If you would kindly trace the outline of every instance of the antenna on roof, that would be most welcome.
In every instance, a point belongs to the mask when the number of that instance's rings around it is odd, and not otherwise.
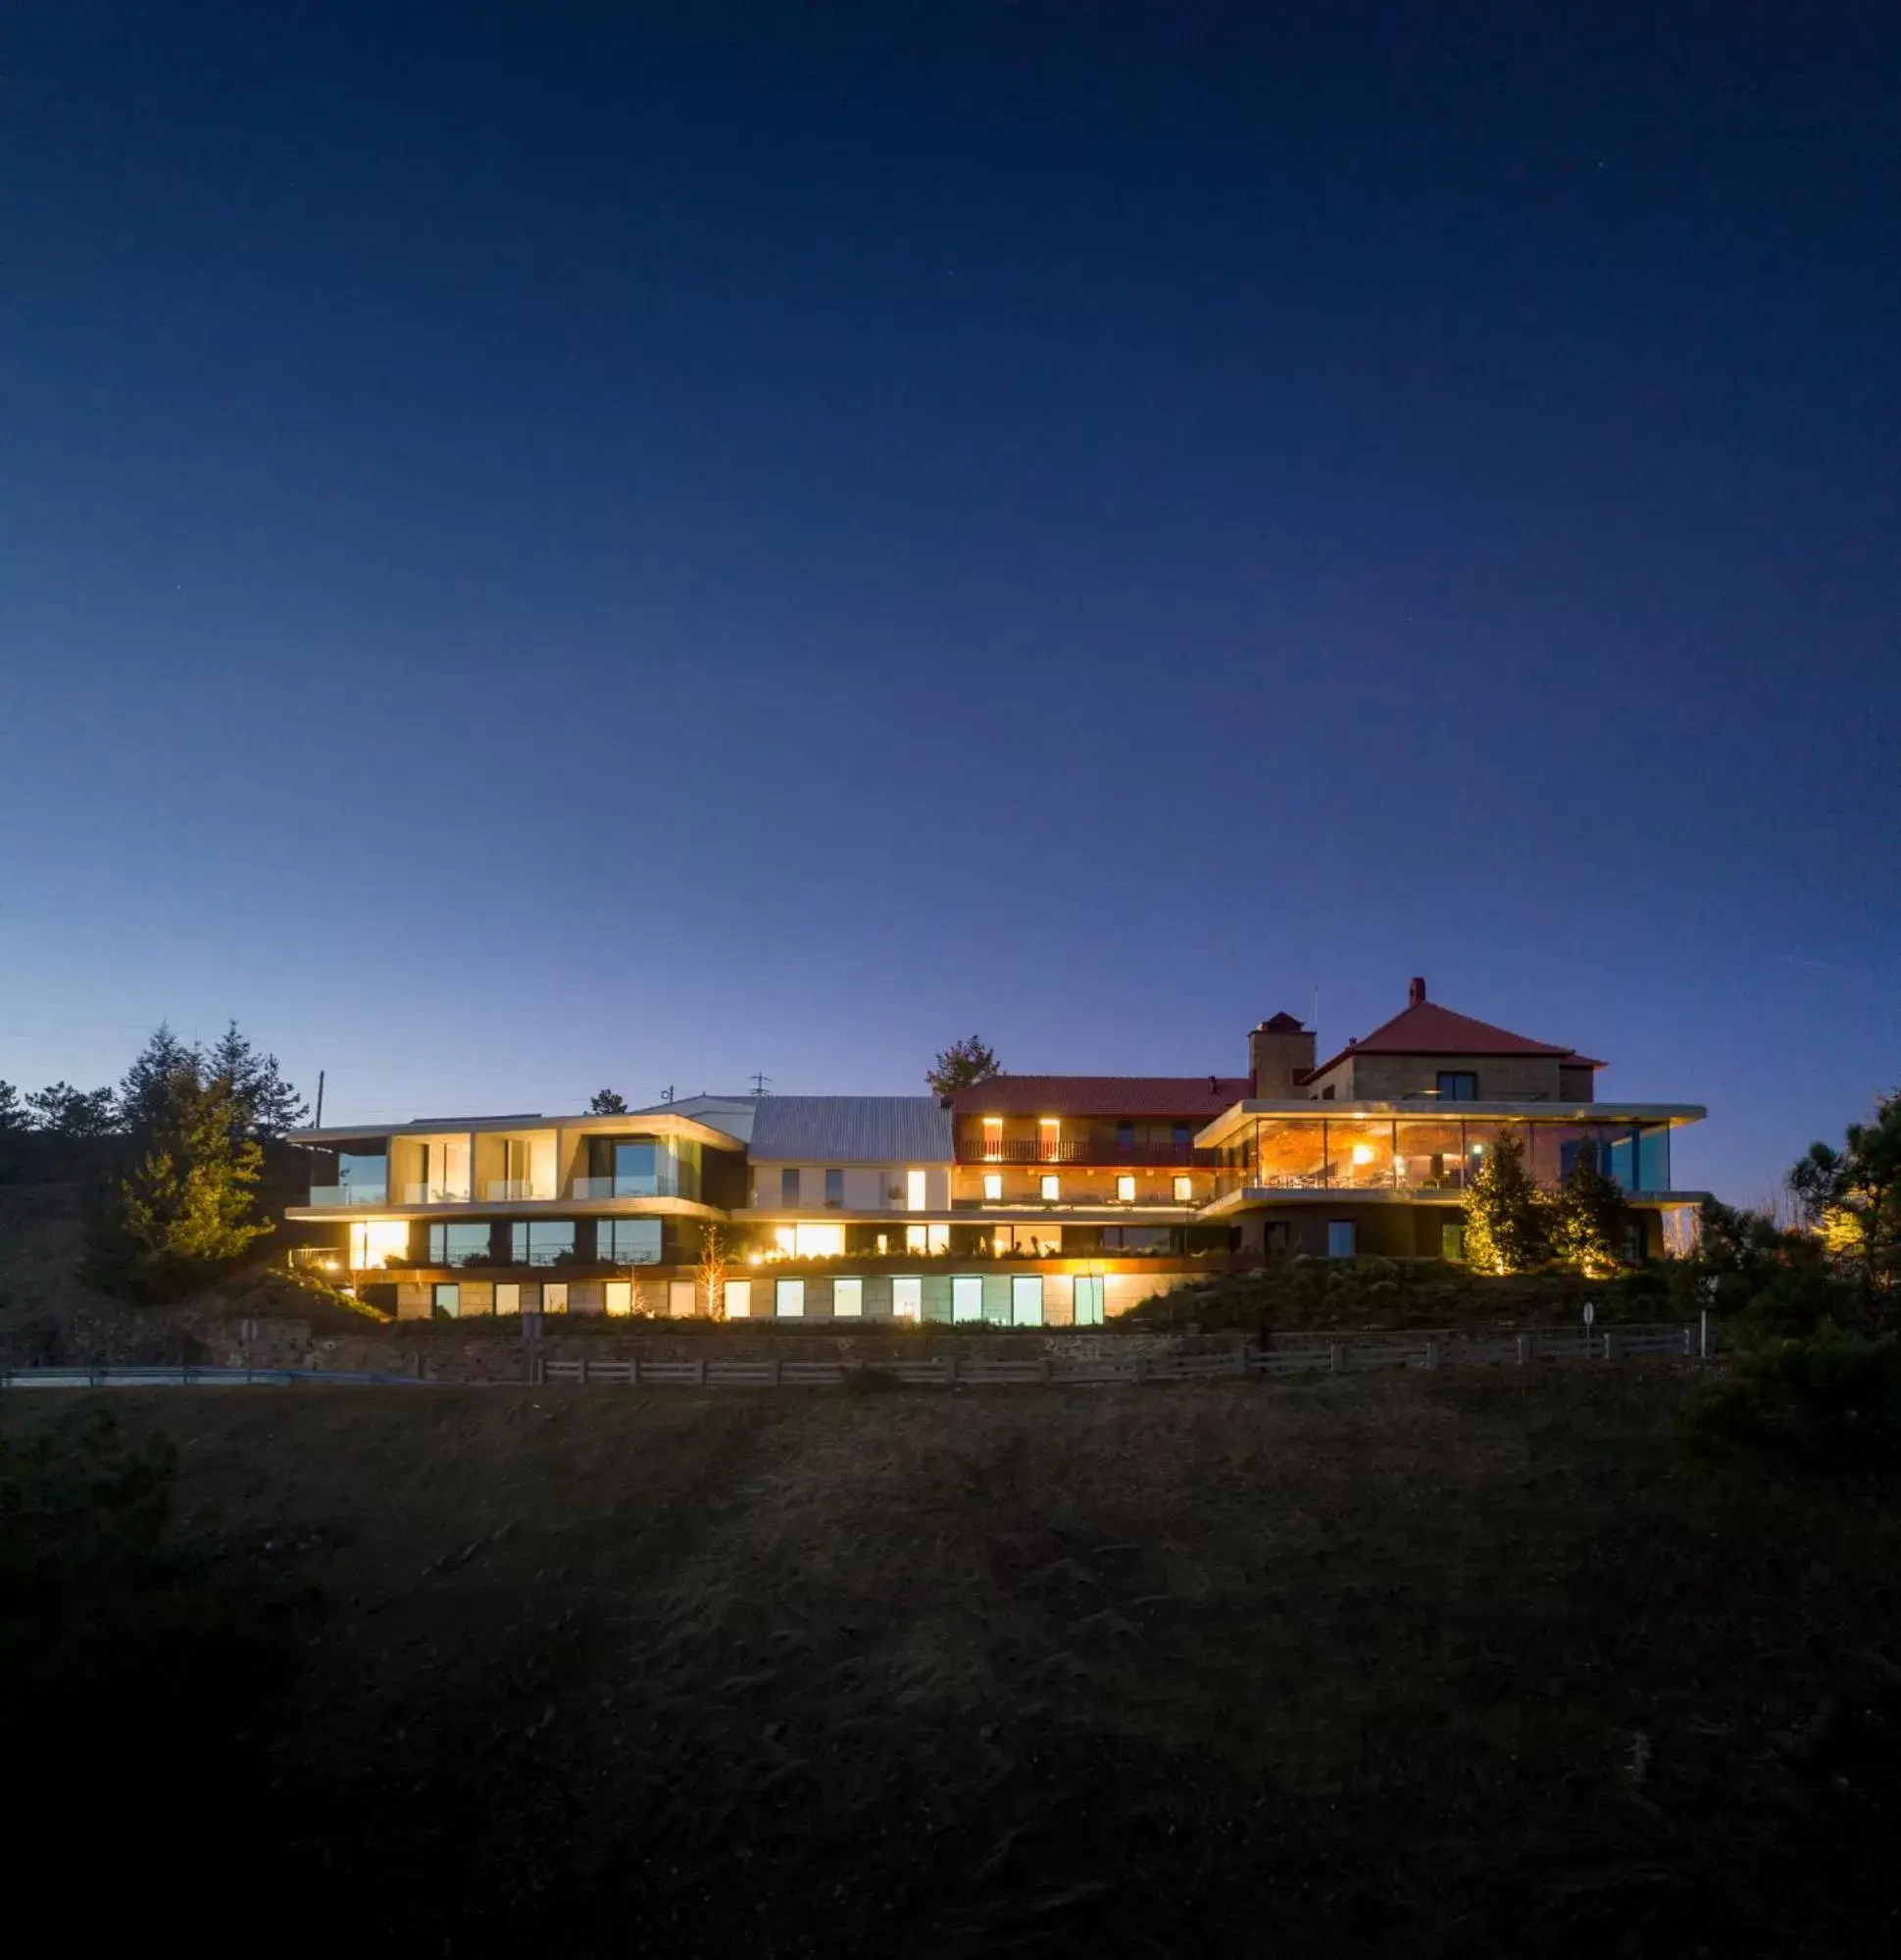
[[[1317,984],[1313,991],[1313,1015],[1312,1026],[1317,1033],[1320,1026],[1320,990]]]
[[[671,1104],[675,1099],[675,1085],[669,1084],[662,1091],[661,1099],[664,1104]]]
[[[750,1079],[754,1085],[754,1093],[761,1097],[771,1094],[769,1084],[773,1079],[763,1071],[753,1072]]]

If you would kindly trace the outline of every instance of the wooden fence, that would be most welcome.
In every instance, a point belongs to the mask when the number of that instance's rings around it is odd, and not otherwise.
[[[1539,1362],[1647,1360],[1693,1362],[1708,1359],[1711,1347],[1706,1326],[1691,1324],[1618,1327],[1563,1333],[1534,1330],[1476,1334],[1453,1331],[1432,1332],[1320,1332],[1272,1336],[1265,1345],[1248,1338],[1217,1352],[1153,1356],[1102,1354],[1073,1360],[1050,1356],[1001,1361],[950,1353],[912,1360],[696,1359],[547,1359],[528,1343],[525,1383],[747,1388],[840,1385],[852,1374],[918,1386],[987,1385],[1105,1385],[1408,1369],[1432,1370],[1478,1366],[1525,1367]],[[0,1371],[0,1387],[84,1388],[205,1385],[314,1385],[417,1386],[425,1381],[425,1356],[418,1353],[416,1374],[193,1367],[25,1368]]]

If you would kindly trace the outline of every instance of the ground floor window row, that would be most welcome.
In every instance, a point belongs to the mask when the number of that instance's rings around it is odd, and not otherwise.
[[[724,1288],[723,1307],[728,1320],[890,1319],[927,1323],[1007,1326],[1096,1326],[1156,1290],[1157,1279],[1134,1275],[929,1274],[727,1280]],[[635,1281],[443,1282],[400,1289],[419,1298],[398,1301],[399,1313],[425,1312],[437,1319],[578,1313],[686,1317],[705,1312],[698,1282],[692,1280]]]

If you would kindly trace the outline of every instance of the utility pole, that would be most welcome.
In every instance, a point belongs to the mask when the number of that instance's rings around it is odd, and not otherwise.
[[[753,1082],[755,1094],[762,1097],[770,1094],[769,1084],[772,1079],[764,1071],[756,1071],[750,1079]]]
[[[323,1110],[325,1086],[325,1071],[320,1071],[316,1101],[316,1113],[313,1127],[321,1130],[323,1123]]]

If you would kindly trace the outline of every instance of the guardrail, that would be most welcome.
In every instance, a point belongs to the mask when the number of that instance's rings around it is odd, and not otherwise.
[[[305,1371],[205,1366],[155,1367],[121,1365],[96,1367],[33,1367],[0,1370],[0,1388],[77,1388],[221,1385],[243,1386],[290,1386],[306,1384],[329,1384],[375,1386],[418,1386],[421,1376],[379,1372],[309,1370]]]
[[[1546,1361],[1706,1360],[1712,1350],[1706,1325],[1688,1323],[1620,1327],[1566,1333],[1531,1330],[1474,1334],[1454,1331],[1429,1332],[1318,1332],[1272,1336],[1264,1347],[1248,1339],[1217,1352],[1153,1356],[1100,1354],[1069,1361],[1052,1355],[1006,1361],[952,1354],[911,1360],[546,1358],[529,1342],[525,1384],[723,1387],[839,1386],[851,1376],[869,1376],[909,1385],[1107,1385],[1202,1380],[1474,1367],[1524,1367]],[[25,1368],[0,1371],[0,1387],[83,1388],[222,1385],[280,1386],[311,1385],[416,1386],[425,1381],[425,1356],[418,1352],[416,1374],[195,1367]]]

